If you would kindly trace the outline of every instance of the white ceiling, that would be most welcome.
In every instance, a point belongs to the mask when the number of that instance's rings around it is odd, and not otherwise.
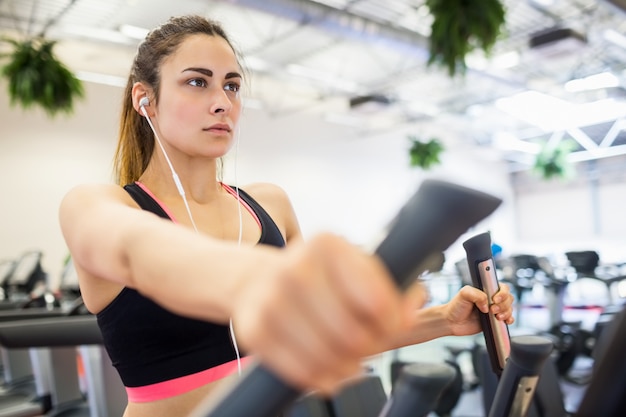
[[[435,123],[462,134],[478,145],[501,149],[501,155],[515,164],[529,162],[538,150],[537,138],[574,139],[578,144],[577,160],[608,156],[625,152],[626,100],[626,13],[607,0],[503,0],[507,10],[507,29],[488,60],[481,54],[468,59],[469,69],[465,77],[450,78],[444,69],[426,66],[431,18],[422,0],[55,0],[0,0],[0,34],[39,33],[43,30],[49,38],[58,39],[57,54],[84,79],[96,76],[102,82],[118,83],[125,80],[138,40],[120,33],[123,24],[150,29],[173,15],[197,13],[222,21],[253,74],[247,105],[261,108],[274,117],[284,117],[297,112],[314,112],[337,123],[352,123],[366,134],[412,124],[419,127]],[[569,28],[586,35],[587,43],[559,42],[541,50],[529,47],[530,35],[558,26]],[[618,86],[576,93],[565,91],[565,82],[604,72],[612,74]],[[391,100],[389,105],[366,114],[349,106],[350,97],[380,93]],[[514,104],[512,111],[502,111],[508,97],[531,90],[526,105]],[[626,5],[626,0],[612,0]]]

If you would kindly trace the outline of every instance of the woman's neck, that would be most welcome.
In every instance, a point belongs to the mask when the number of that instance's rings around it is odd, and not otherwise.
[[[187,164],[183,165],[180,169],[175,167],[175,170],[186,197],[189,200],[195,201],[199,203],[208,202],[215,198],[223,191],[221,184],[216,178],[216,168],[215,163],[211,164],[205,164],[200,167],[195,169]],[[138,180],[144,184],[154,193],[164,198],[179,196],[180,193],[173,177],[173,174],[167,165],[161,161],[155,163],[154,158]]]

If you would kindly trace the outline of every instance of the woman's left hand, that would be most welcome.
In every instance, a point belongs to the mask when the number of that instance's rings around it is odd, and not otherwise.
[[[490,312],[494,314],[498,320],[502,321],[509,325],[513,324],[514,320],[513,314],[513,297],[507,284],[500,283],[500,290],[493,297],[493,302],[489,307],[486,293],[474,287],[467,285],[462,288],[446,305],[445,317],[449,323],[452,334],[458,336],[476,334],[482,330],[477,312],[474,308],[475,305],[481,312],[486,313]]]

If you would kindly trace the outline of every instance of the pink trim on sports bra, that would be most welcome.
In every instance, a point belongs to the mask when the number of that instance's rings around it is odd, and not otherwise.
[[[256,221],[260,229],[261,228],[262,228],[260,220],[257,215],[254,211],[245,201],[241,199],[237,193],[238,192],[228,185],[223,183],[221,183],[224,189],[232,195],[239,200],[240,204],[242,204],[248,211],[253,217]]]
[[[161,207],[174,223],[178,223],[175,216],[172,213],[163,202],[158,199],[144,184],[136,180],[136,184],[144,191]]]
[[[136,403],[148,402],[160,400],[183,394],[230,375],[238,371],[237,360],[231,361],[197,373],[157,383],[139,387],[125,387],[128,397],[128,401]],[[241,361],[242,368],[249,363],[252,357],[243,357]]]
[[[230,194],[239,200],[240,204],[250,213],[255,220],[260,229],[262,227],[261,222],[257,215],[251,207],[243,200],[238,196],[237,191],[232,188],[226,184],[221,183],[222,187]],[[178,223],[175,217],[165,204],[156,197],[142,182],[136,181],[136,184],[152,198],[161,207],[174,223]]]

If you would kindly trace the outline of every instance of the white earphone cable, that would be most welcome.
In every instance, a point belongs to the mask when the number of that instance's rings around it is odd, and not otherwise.
[[[186,196],[183,186],[158,136],[150,118],[147,113],[144,105],[140,103],[140,107],[152,131],[169,167],[177,189],[185,205],[189,218],[196,233],[199,233],[198,229],[193,218]],[[239,229],[237,242],[237,246],[241,248],[243,229],[242,211],[241,206],[242,204],[239,192],[239,187],[237,175],[237,161],[240,131],[238,125],[235,147],[235,185],[238,213],[238,217]],[[238,375],[241,376],[242,372],[242,368],[240,352],[234,330],[232,316],[229,320],[229,329],[233,347],[235,351],[237,363]]]
[[[147,114],[145,108],[142,104],[141,109],[147,121],[164,156],[172,174],[173,179],[175,183],[177,189],[183,201],[190,220],[195,231],[198,232],[198,230],[192,215],[186,196],[184,189],[178,175],[174,169],[172,164],[158,136],[150,118]]]
[[[239,143],[240,141],[240,129],[238,124],[237,129],[235,148],[234,175],[235,186],[238,210],[239,231],[238,238],[238,247],[241,247],[243,227],[242,220],[242,211],[241,207],[242,203],[240,198],[238,178],[237,174],[238,170],[237,167]],[[240,377],[242,373],[241,359],[237,341],[234,330],[232,316],[229,321],[230,333],[237,360],[238,372]]]

